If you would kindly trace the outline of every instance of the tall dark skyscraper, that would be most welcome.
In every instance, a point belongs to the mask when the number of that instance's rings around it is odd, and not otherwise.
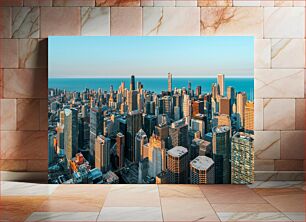
[[[213,157],[215,164],[215,183],[222,184],[226,184],[231,183],[231,166],[230,164],[231,148],[230,127],[226,126],[217,126],[212,129],[213,135],[212,144],[213,142]]]
[[[102,130],[103,117],[101,111],[97,108],[92,108],[90,111],[90,154],[92,165],[95,157],[94,151],[95,153],[95,141],[97,136],[102,134],[103,133]]]
[[[131,75],[130,88],[130,90],[135,90],[135,76],[133,75]]]
[[[170,73],[168,73],[168,92],[172,92],[172,74]]]
[[[142,127],[142,113],[138,111],[131,111],[133,112],[129,112],[127,116],[127,157],[130,161],[134,162],[135,152],[135,137],[137,133]]]

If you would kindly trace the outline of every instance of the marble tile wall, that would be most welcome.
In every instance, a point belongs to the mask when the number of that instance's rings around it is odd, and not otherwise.
[[[51,35],[81,35],[85,36],[136,35],[165,36],[169,35],[192,36],[254,36],[255,100],[255,170],[257,180],[295,180],[303,178],[305,123],[305,97],[306,93],[305,50],[305,1],[301,0],[0,0],[0,156],[1,170],[27,172],[47,171],[47,37]]]

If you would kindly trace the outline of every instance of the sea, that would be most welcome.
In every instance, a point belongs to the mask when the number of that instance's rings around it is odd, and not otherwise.
[[[77,91],[81,92],[87,88],[96,90],[100,88],[104,91],[109,91],[111,84],[116,91],[122,82],[126,82],[125,83],[126,88],[129,88],[130,78],[49,78],[48,83],[48,88],[55,88],[64,89],[67,91]],[[201,86],[202,93],[211,92],[211,87],[213,83],[217,83],[217,78],[209,77],[205,77],[203,78],[172,78],[172,84],[173,88],[188,88],[188,82],[192,83],[191,84],[191,88],[195,90],[196,86]],[[225,77],[225,95],[227,86],[231,86],[235,88],[236,92],[246,92],[249,101],[254,99],[254,78],[244,78],[234,77],[236,78]],[[135,77],[135,82],[141,82],[143,85],[145,90],[153,92],[159,93],[163,91],[167,91],[167,78],[139,78]]]

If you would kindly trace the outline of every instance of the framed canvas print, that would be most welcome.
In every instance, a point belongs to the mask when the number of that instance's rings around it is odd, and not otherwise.
[[[181,184],[246,184],[254,182],[254,67],[254,41],[253,37],[121,37],[87,37],[53,36],[48,38],[48,72],[49,76],[48,97],[48,152],[49,156],[48,175],[48,183],[65,184],[150,184],[154,183]]]

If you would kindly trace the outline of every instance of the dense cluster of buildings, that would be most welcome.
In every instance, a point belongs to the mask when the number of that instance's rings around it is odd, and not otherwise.
[[[172,88],[172,74],[168,73],[168,91],[155,92],[145,89],[141,82],[136,82],[132,75],[128,89],[123,81],[117,91],[111,85],[109,91],[86,89],[81,92],[69,92],[64,89],[49,89],[49,183],[190,183],[195,184],[218,183],[232,183],[239,184],[252,183],[254,179],[254,147],[253,143],[254,117],[254,101],[248,101],[246,92],[238,92],[232,87],[225,88],[224,75],[218,74],[216,83],[212,85],[211,92],[202,93],[200,85],[193,91],[190,81],[187,88]]]

